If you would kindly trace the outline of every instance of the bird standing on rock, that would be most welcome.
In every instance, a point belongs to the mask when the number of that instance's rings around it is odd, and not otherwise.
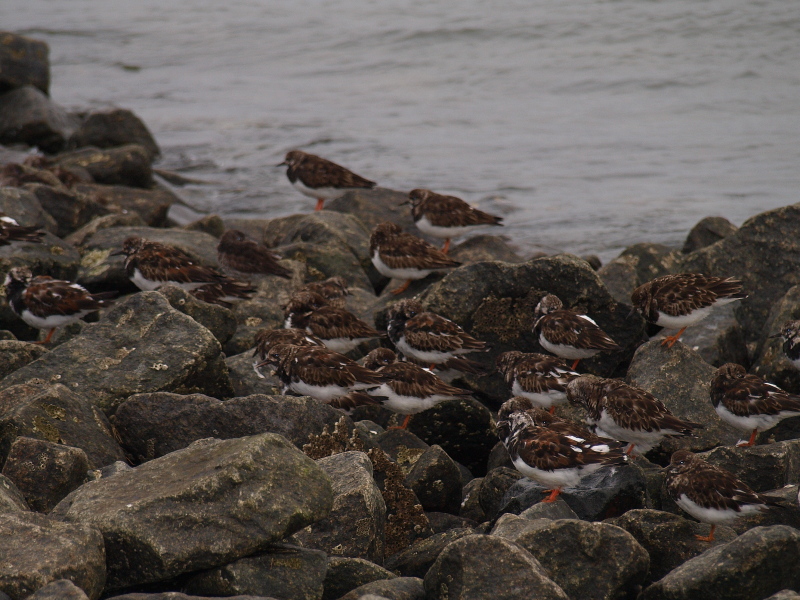
[[[338,198],[347,192],[359,189],[373,189],[377,183],[364,178],[341,166],[324,158],[298,150],[292,150],[287,153],[283,162],[277,166],[288,166],[287,177],[294,187],[304,195],[317,199],[315,211],[322,211],[325,200]]]
[[[709,315],[714,306],[719,306],[748,297],[743,291],[741,281],[730,278],[715,277],[694,273],[684,273],[659,277],[636,288],[631,295],[631,300],[635,310],[639,311],[647,321],[664,328],[679,328],[678,334],[665,337],[661,344],[670,348],[676,343],[687,327],[693,325]]]
[[[497,370],[502,374],[510,388],[513,396],[520,396],[528,399],[538,406],[549,409],[552,415],[555,405],[567,402],[566,389],[567,384],[580,374],[569,369],[561,359],[536,353],[526,353],[515,351],[510,351],[499,355],[496,361]]]
[[[786,357],[796,368],[800,368],[800,320],[790,320],[783,324],[780,332],[769,337],[772,338],[783,338],[783,343],[782,347]]]
[[[265,246],[249,239],[244,233],[238,230],[228,230],[221,237],[217,247],[218,261],[222,267],[238,274],[254,274],[275,275],[287,279],[291,278],[292,272],[277,262],[281,258]]]
[[[0,212],[0,247],[10,245],[22,243],[42,243],[41,239],[44,235],[44,231],[37,226],[20,226],[16,220]]]

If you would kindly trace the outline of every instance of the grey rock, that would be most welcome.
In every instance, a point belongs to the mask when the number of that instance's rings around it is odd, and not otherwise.
[[[448,512],[457,514],[460,507],[462,486],[461,473],[457,466],[442,448],[434,444],[419,457],[405,479],[405,484],[414,491],[424,509],[433,511]]]
[[[523,262],[522,257],[510,247],[504,236],[496,235],[480,234],[469,238],[462,242],[451,247],[449,254],[451,259],[464,263],[471,263],[485,261],[501,261],[509,263],[518,263]]]
[[[519,514],[520,517],[531,520],[543,518],[555,520],[560,519],[578,519],[578,516],[563,499],[559,497],[553,503],[538,503],[525,510]]]
[[[151,160],[160,154],[159,147],[147,127],[132,111],[125,109],[113,109],[105,111],[91,113],[83,118],[77,129],[70,137],[67,144],[70,149],[92,146],[99,148],[111,148],[131,144],[137,144],[145,148],[149,153]]]
[[[422,580],[418,578],[404,577],[399,577],[389,580],[384,580],[374,581],[355,588],[340,598],[340,600],[377,600],[381,599],[390,600],[425,600],[426,596]]]
[[[88,600],[88,596],[78,587],[70,581],[65,579],[61,579],[50,583],[44,586],[26,599],[29,600]]]
[[[630,533],[619,527],[603,523],[590,523],[579,520],[557,520],[544,524],[540,527],[522,532],[514,541],[533,555],[570,598],[610,600],[616,598],[636,597],[640,591],[648,571],[649,557],[647,552]]]
[[[406,549],[391,556],[386,562],[386,568],[405,577],[418,577],[423,578],[440,554],[451,542],[473,534],[473,528],[457,528],[444,532],[437,533],[427,538],[416,541]]]
[[[119,403],[132,394],[159,390],[186,393],[202,392],[213,396],[228,397],[232,392],[218,342],[208,330],[170,306],[165,297],[157,292],[141,292],[115,304],[98,322],[85,327],[81,335],[59,346],[32,363],[14,372],[0,382],[0,389],[34,380],[69,382],[70,389],[105,411],[113,413]]]
[[[14,512],[26,511],[30,510],[21,492],[11,480],[4,475],[0,474],[0,514]]]
[[[470,529],[475,527],[479,524],[477,522],[460,516],[447,513],[433,512],[426,512],[433,534],[440,533],[454,529]]]
[[[190,231],[200,231],[218,238],[222,236],[227,228],[222,218],[217,213],[204,216],[181,227],[183,229]]]
[[[800,482],[800,440],[789,440],[772,444],[747,447],[738,447],[732,446],[716,448],[700,455],[707,461],[733,473],[754,490],[760,492],[781,488],[786,485]]]
[[[337,421],[343,416],[341,412],[307,397],[253,395],[222,401],[201,394],[183,395],[163,392],[133,395],[121,404],[111,419],[122,443],[138,463],[154,459],[188,446],[194,441],[210,437],[229,439],[268,432],[281,435],[301,448],[312,434],[320,434],[326,425],[332,430]],[[348,429],[352,431],[353,423],[345,416]]]
[[[115,596],[107,600],[216,600],[215,598],[203,597],[192,595],[188,595],[178,592],[163,592],[159,593],[132,593]],[[267,598],[259,596],[244,595],[229,596],[227,600],[277,600],[279,599]]]
[[[15,483],[24,496],[28,504],[33,510],[44,513],[48,512],[69,493],[84,483],[89,466],[86,454],[82,449],[25,437],[17,437],[12,445],[1,473]]]
[[[707,247],[729,236],[736,232],[738,228],[725,218],[719,216],[715,217],[707,217],[698,222],[689,233],[685,241],[681,251],[685,254]]]
[[[145,227],[147,223],[136,213],[118,214],[114,213],[93,219],[85,225],[69,235],[64,240],[77,248],[81,248],[97,231],[114,227]]]
[[[50,153],[57,152],[63,148],[67,139],[76,128],[77,122],[61,107],[56,104],[42,91],[30,85],[26,85],[0,95],[0,144],[25,144],[39,147],[42,151]]]
[[[180,203],[180,199],[166,187],[158,186],[148,189],[132,185],[93,183],[82,183],[73,187],[76,192],[85,196],[113,213],[128,214],[136,214],[140,216],[146,225],[153,227],[166,227],[168,223],[168,213],[171,206],[176,203]],[[141,151],[141,146],[134,147]]]
[[[29,85],[37,88],[45,94],[49,93],[50,74],[49,69],[49,46],[44,42],[9,32],[0,32],[0,92],[23,87]]]
[[[743,331],[734,314],[736,304],[729,304],[721,307],[716,307],[710,315],[695,325],[688,328],[681,338],[683,344],[699,354],[704,361],[716,367],[729,362],[745,365],[749,362],[748,352]],[[659,338],[675,331],[663,330]]]
[[[681,254],[675,249],[660,244],[640,243],[627,248],[617,257],[599,269],[598,274],[616,300],[625,304],[629,304],[631,294],[635,288],[660,276],[677,272],[677,262]]]
[[[728,543],[711,548],[699,556],[689,560],[646,589],[643,595],[643,600],[710,598],[753,599],[766,597],[780,590],[797,588],[800,584],[800,572],[796,567],[800,559],[800,531],[781,525],[769,527],[758,527],[747,532]]]
[[[384,552],[386,516],[386,506],[380,491],[373,478],[373,466],[367,455],[361,452],[345,452],[317,460],[319,465],[331,479],[334,493],[333,508],[327,517],[308,526],[294,535],[292,541],[304,547],[322,550],[333,556],[341,556],[365,559],[378,564],[383,562]]]
[[[254,362],[261,359],[253,356],[253,350],[246,351],[226,358],[225,363],[228,369],[231,383],[235,396],[242,397],[256,394],[267,395],[282,395],[283,385],[274,372],[268,367],[260,368],[263,378],[257,375],[254,368]]]
[[[794,484],[775,490],[769,490],[765,493],[772,497],[782,499],[782,502],[775,506],[771,506],[767,509],[740,517],[730,524],[731,529],[740,534],[755,527],[777,525],[786,525],[800,530],[800,505],[798,505],[798,485]]]
[[[498,515],[498,511],[505,505],[504,499],[508,490],[524,477],[520,472],[513,468],[503,467],[499,467],[487,473],[477,491],[479,503],[483,512],[488,520],[492,520]]]
[[[523,534],[523,533],[540,528],[549,523],[552,519],[540,518],[525,518],[507,513],[500,516],[494,524],[488,534],[514,541]]]
[[[487,471],[490,471],[495,468],[502,467],[514,468],[511,458],[504,444],[498,441],[492,449],[487,462]]]
[[[75,193],[63,186],[56,187],[40,183],[28,183],[23,187],[28,191],[32,192],[37,198],[42,206],[54,219],[57,225],[56,235],[64,238],[93,219],[108,214],[109,210],[86,195]]]
[[[751,371],[770,382],[792,393],[800,393],[800,371],[786,356],[783,350],[783,339],[779,337],[770,337],[779,333],[787,321],[800,319],[800,285],[792,287],[773,305],[763,329],[757,346]],[[778,436],[775,440],[788,439],[781,434],[782,425],[778,425],[772,432]],[[798,427],[796,422],[791,429],[796,431]]]
[[[783,590],[764,600],[800,600],[800,594],[797,593],[791,590]]]
[[[133,467],[122,461],[117,461],[113,463],[90,473],[90,477],[97,479],[111,477],[120,473],[131,470]]]
[[[358,587],[376,581],[395,579],[397,575],[382,567],[364,559],[332,556],[328,558],[327,569],[324,581],[324,589],[322,600],[336,600],[345,594]]]
[[[472,480],[467,483],[462,490],[462,504],[459,513],[460,517],[469,519],[474,521],[480,523],[486,520],[486,515],[480,503],[480,497],[479,492],[484,480],[483,476]]]
[[[189,316],[212,333],[222,346],[234,336],[237,326],[236,319],[232,311],[224,307],[204,302],[199,300],[177,285],[170,284],[159,288],[158,292],[165,296],[173,308]]]
[[[627,380],[632,384],[642,388],[661,400],[676,417],[705,425],[703,429],[695,430],[692,436],[665,438],[660,445],[649,452],[648,456],[661,457],[661,461],[667,461],[673,452],[682,448],[697,452],[723,445],[735,444],[739,438],[737,432],[718,417],[711,403],[709,388],[715,369],[689,348],[679,342],[670,349],[662,346],[660,340],[652,340],[638,349],[628,371]]]
[[[18,512],[0,515],[0,547],[4,551],[3,560],[0,564],[0,592],[6,593],[14,600],[20,600],[32,594],[52,581],[67,579],[83,590],[93,600],[98,599],[106,581],[105,553],[102,536],[96,529],[85,525],[61,523],[38,513]]]
[[[408,474],[415,463],[430,446],[413,433],[408,430],[390,428],[378,435],[376,441],[379,447],[389,456],[404,470],[404,474]]]
[[[138,144],[127,144],[119,147],[102,149],[98,148],[85,148],[63,153],[54,158],[55,164],[66,168],[75,167],[86,169],[95,181],[102,184],[147,188],[152,187],[153,183],[150,153],[146,148]]]
[[[334,276],[344,277],[349,287],[356,287],[371,291],[373,289],[371,281],[359,263],[358,259],[344,242],[337,240],[330,240],[322,243],[298,242],[278,247],[274,249],[283,257],[303,264],[310,277],[317,280],[321,280]]]
[[[21,436],[79,448],[86,453],[90,468],[99,468],[125,458],[124,454],[114,437],[109,423],[104,414],[85,397],[82,392],[72,392],[63,384],[27,383],[0,389],[0,464],[4,463],[15,440]]]
[[[401,204],[408,201],[408,193],[382,188],[378,188],[370,190],[360,190],[349,192],[339,198],[326,202],[325,210],[351,214],[360,219],[370,232],[379,224],[387,221],[395,223],[408,232],[419,235],[410,213],[409,206]]]
[[[31,226],[35,225],[46,229],[52,233],[56,233],[58,225],[55,220],[43,207],[35,194],[23,188],[2,186],[0,190],[0,211],[13,218],[22,226]]]
[[[210,596],[248,595],[273,597],[280,600],[321,600],[323,593],[323,584],[328,566],[327,557],[324,552],[305,549],[285,544],[281,544],[270,548],[265,552],[243,558],[223,566],[200,573],[192,577],[184,587],[184,591],[191,594]]]
[[[333,499],[330,479],[317,465],[283,438],[273,433],[227,440],[207,439],[115,476],[87,483],[62,501],[53,511],[52,515],[68,522],[91,525],[101,531],[106,545],[109,589],[163,580],[183,573],[216,567],[252,554],[328,514]]]
[[[2,357],[2,361],[0,361],[0,379],[1,379],[18,369],[32,362],[47,352],[47,349],[42,346],[15,340],[0,340],[0,357]]]
[[[630,303],[630,299],[633,291],[640,285],[635,265],[630,260],[625,257],[617,257],[600,268],[597,272],[603,283],[615,301],[625,304]]]
[[[549,576],[538,560],[520,546],[498,537],[485,535],[470,535],[450,543],[442,552],[424,578],[426,598],[440,600],[458,598],[480,600],[497,600],[527,598],[567,600],[568,596]]]

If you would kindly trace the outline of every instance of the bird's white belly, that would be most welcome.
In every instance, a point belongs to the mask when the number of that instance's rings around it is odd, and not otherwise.
[[[567,398],[566,393],[554,390],[547,392],[528,392],[522,389],[517,380],[514,380],[511,391],[513,396],[521,396],[530,400],[535,404],[541,407],[546,408],[566,402]]]
[[[600,352],[598,349],[580,349],[572,346],[560,344],[556,344],[549,342],[540,332],[539,340],[540,345],[549,352],[557,356],[571,360],[575,360],[589,358]]]
[[[401,268],[395,269],[388,266],[381,259],[380,254],[377,250],[373,255],[371,260],[376,269],[383,275],[387,277],[405,280],[412,280],[423,279],[437,269],[427,269]]]
[[[404,337],[400,337],[396,345],[397,349],[403,354],[428,364],[440,364],[445,362],[454,356],[454,353],[437,351],[420,351],[409,346]]]
[[[290,385],[291,390],[301,395],[306,395],[322,402],[327,403],[336,398],[349,393],[350,389],[336,385],[326,385],[322,386],[310,385],[302,381],[292,381]]]
[[[74,322],[93,311],[82,311],[69,315],[56,314],[45,317],[40,317],[35,315],[28,310],[23,310],[20,316],[24,322],[33,327],[40,329],[51,329],[63,326]]]
[[[486,225],[478,225],[460,226],[448,227],[433,225],[426,216],[422,216],[416,223],[417,228],[423,233],[432,237],[443,239],[460,237],[476,229]]]
[[[328,200],[337,198],[345,194],[349,190],[344,188],[335,188],[331,187],[317,188],[309,188],[299,179],[292,183],[293,187],[306,196],[316,199],[322,198]]]
[[[740,506],[741,510],[738,512],[730,508],[724,509],[715,509],[702,507],[690,499],[684,493],[676,500],[676,504],[692,516],[702,522],[712,524],[721,524],[728,523],[734,520],[739,516],[761,511],[761,505],[751,505],[751,504]]]
[[[533,467],[524,462],[520,457],[512,461],[514,466],[523,475],[539,483],[549,487],[574,487],[578,485],[581,478],[581,474],[578,468],[568,468],[553,470],[544,470]]]
[[[718,415],[723,421],[736,428],[748,432],[752,432],[753,430],[764,431],[770,429],[776,425],[783,419],[800,413],[784,411],[781,413],[773,415],[763,415],[737,416],[732,413],[721,403],[714,407]]]
[[[438,395],[434,395],[423,398],[412,396],[406,396],[398,394],[391,388],[389,384],[384,384],[367,392],[373,396],[386,398],[381,404],[386,408],[397,413],[406,415],[411,414],[415,414],[429,409],[441,402],[453,397]]]

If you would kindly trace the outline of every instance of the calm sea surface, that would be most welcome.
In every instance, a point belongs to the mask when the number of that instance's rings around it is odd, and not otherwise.
[[[67,107],[80,110],[116,106],[133,109],[148,124],[165,154],[160,166],[214,182],[178,191],[197,211],[267,218],[312,209],[314,202],[293,191],[277,164],[288,149],[298,147],[323,155],[393,189],[424,187],[453,194],[506,217],[505,233],[523,250],[593,252],[608,260],[630,243],[649,241],[679,245],[694,222],[707,215],[723,215],[737,224],[758,211],[800,201],[800,2],[794,0],[459,1],[389,2],[151,0],[0,0],[0,28],[47,40],[51,49],[53,99]],[[184,209],[175,216],[186,219],[194,216]]]

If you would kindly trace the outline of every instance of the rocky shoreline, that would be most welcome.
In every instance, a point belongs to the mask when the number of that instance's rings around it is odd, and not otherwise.
[[[714,367],[734,361],[792,393],[800,393],[800,374],[772,336],[786,320],[800,318],[800,203],[755,215],[738,228],[719,216],[698,222],[680,249],[641,242],[603,266],[594,257],[521,255],[500,236],[476,235],[454,246],[449,254],[463,266],[415,282],[398,297],[370,260],[369,237],[375,225],[388,220],[419,236],[404,203],[408,194],[382,188],[352,192],[327,203],[321,212],[258,220],[225,220],[213,214],[181,227],[169,220],[169,207],[181,201],[152,166],[160,150],[144,124],[129,110],[70,115],[50,99],[46,44],[0,32],[0,145],[0,212],[45,231],[44,243],[0,247],[0,278],[15,266],[80,283],[92,292],[119,291],[114,307],[60,330],[48,345],[32,345],[41,335],[0,303],[0,598],[271,598],[286,600],[549,598],[559,599],[800,598],[800,544],[800,416],[759,435],[757,446],[736,448],[739,433],[720,420],[708,399]],[[532,329],[534,308],[546,292],[594,318],[622,348],[581,362],[582,372],[622,378],[656,395],[676,416],[706,425],[693,437],[671,438],[622,469],[599,471],[549,505],[541,502],[543,488],[515,470],[495,431],[496,410],[510,395],[493,362],[505,350],[542,351]],[[386,330],[386,309],[399,299],[415,297],[429,310],[450,319],[492,348],[473,357],[491,372],[489,376],[465,375],[456,382],[474,393],[472,399],[447,401],[414,417],[407,430],[389,429],[399,418],[381,407],[360,407],[350,416],[308,397],[283,396],[276,377],[259,378],[252,368],[253,337],[261,329],[284,327],[284,306],[301,285],[334,276],[344,277],[350,291],[346,308],[380,330]],[[215,247],[226,229],[238,229],[279,252],[291,277],[252,276],[254,295],[229,309],[200,301],[176,285],[141,293],[124,274],[123,257],[112,255],[130,235],[176,245],[204,265],[218,266]],[[694,538],[709,527],[687,517],[665,491],[663,465],[683,447],[736,474],[754,490],[783,498],[785,505],[740,519],[709,544]],[[718,310],[670,348],[662,347],[653,330],[629,305],[632,290],[657,276],[690,271],[742,279],[748,298]],[[563,404],[557,414],[582,422],[582,412]],[[356,360],[381,343],[375,340],[352,352]]]

